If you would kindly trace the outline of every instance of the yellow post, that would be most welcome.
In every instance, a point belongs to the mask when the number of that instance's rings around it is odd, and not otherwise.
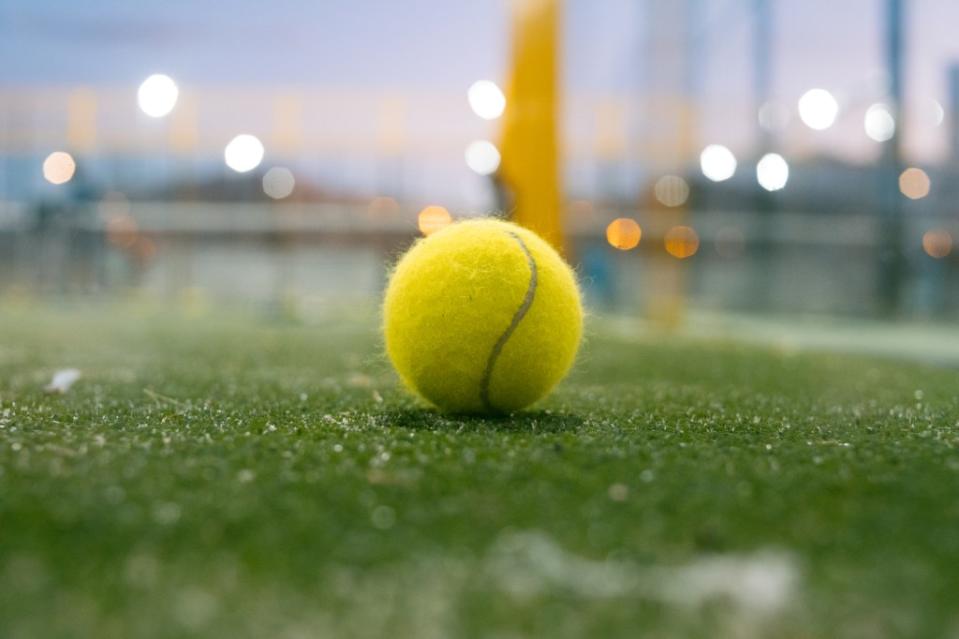
[[[559,0],[513,0],[512,67],[506,93],[507,100],[500,142],[501,162],[497,176],[507,190],[510,204],[508,211],[514,221],[536,232],[561,251],[564,244],[560,202],[558,122],[558,78]]]

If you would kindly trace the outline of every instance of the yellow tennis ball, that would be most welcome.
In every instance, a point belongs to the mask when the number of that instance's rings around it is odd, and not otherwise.
[[[524,408],[546,395],[566,374],[573,363],[582,336],[583,312],[578,288],[572,270],[549,244],[527,229],[497,219],[478,219],[455,223],[419,241],[401,258],[390,278],[383,307],[386,351],[404,384],[417,395],[445,411],[461,413],[504,413]]]

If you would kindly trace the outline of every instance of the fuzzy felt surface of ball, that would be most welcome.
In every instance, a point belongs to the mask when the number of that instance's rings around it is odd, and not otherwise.
[[[397,264],[390,277],[383,306],[384,334],[387,353],[405,386],[422,399],[444,411],[459,413],[506,413],[525,408],[550,392],[572,367],[582,337],[583,317],[581,298],[574,273],[558,253],[532,231],[498,219],[484,218],[458,222],[416,242]]]

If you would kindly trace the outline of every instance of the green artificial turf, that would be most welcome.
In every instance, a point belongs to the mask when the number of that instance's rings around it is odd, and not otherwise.
[[[373,312],[342,312],[310,325],[248,317],[216,317],[110,309],[44,311],[0,306],[0,638],[49,637],[416,637],[943,637],[959,633],[959,375],[955,370],[824,354],[777,352],[729,343],[695,341],[592,320],[577,369],[553,396],[530,411],[503,419],[456,418],[421,409],[402,392],[382,355]],[[52,373],[63,366],[82,369],[83,378],[64,396],[42,392]]]

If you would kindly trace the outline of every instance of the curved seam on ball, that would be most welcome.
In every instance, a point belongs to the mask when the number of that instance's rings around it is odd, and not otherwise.
[[[507,232],[516,240],[526,257],[530,271],[529,285],[522,303],[515,313],[509,325],[494,345],[487,362],[480,385],[480,398],[485,410],[496,410],[489,400],[489,390],[493,369],[496,362],[507,342],[529,310],[534,298],[537,285],[537,267],[534,258],[521,238],[514,232]]]

